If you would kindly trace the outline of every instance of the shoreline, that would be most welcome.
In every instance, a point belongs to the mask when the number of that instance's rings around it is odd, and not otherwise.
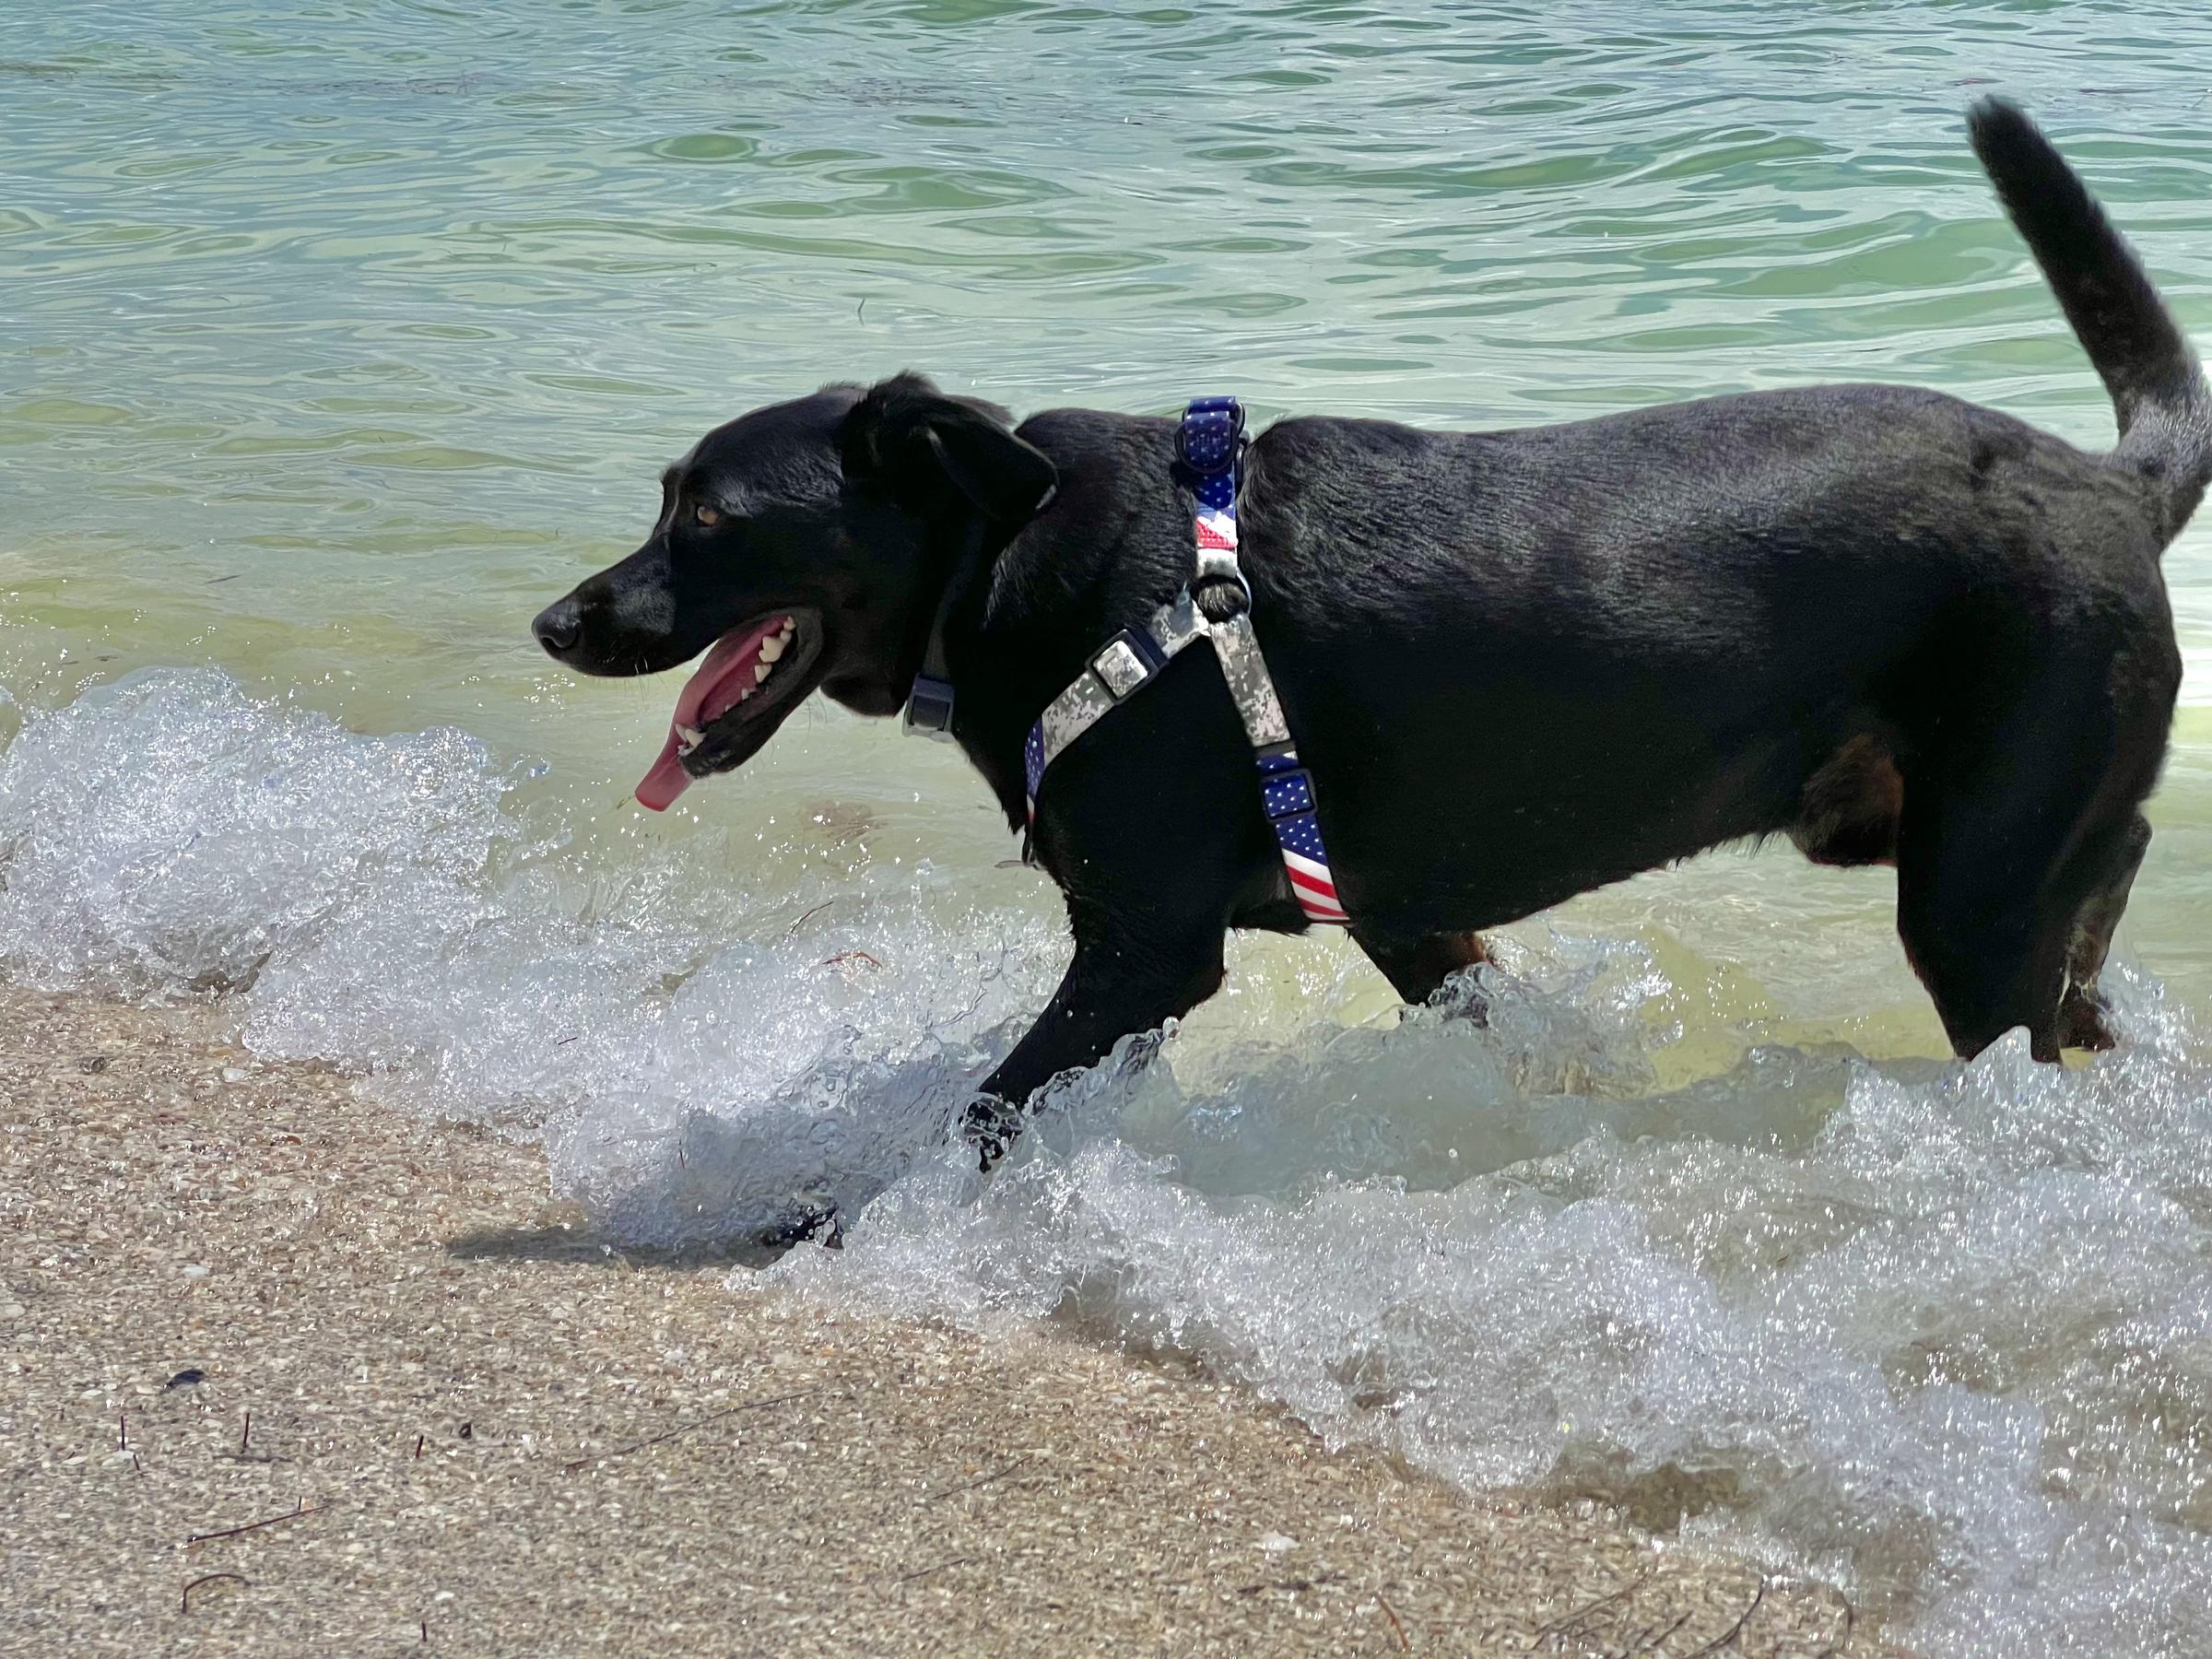
[[[1833,1591],[1643,1538],[1604,1511],[1455,1493],[1360,1449],[1331,1453],[1302,1426],[1249,1396],[1043,1330],[990,1334],[828,1311],[780,1285],[745,1288],[736,1254],[625,1251],[594,1239],[573,1208],[551,1200],[537,1147],[373,1106],[329,1071],[258,1060],[225,1039],[209,1009],[151,1008],[0,986],[0,1441],[8,1450],[0,1512],[0,1653],[1877,1653],[1883,1645]]]

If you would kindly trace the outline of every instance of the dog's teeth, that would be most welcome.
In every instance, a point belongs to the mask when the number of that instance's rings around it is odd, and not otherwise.
[[[739,696],[740,702],[750,698],[756,688],[748,687],[742,689]]]
[[[781,630],[782,637],[788,639],[795,629],[795,623],[794,618],[787,617],[782,620]]]
[[[675,727],[680,751],[688,751],[699,746],[703,740],[703,732],[697,728],[678,724]]]
[[[768,662],[757,662],[755,667],[756,684],[765,681],[772,670],[772,665]]]
[[[786,642],[782,635],[766,640],[759,648],[759,657],[762,662],[771,664],[779,660],[786,648]]]

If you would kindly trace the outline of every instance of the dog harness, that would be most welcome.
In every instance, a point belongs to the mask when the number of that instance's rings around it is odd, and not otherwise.
[[[1317,824],[1312,776],[1301,763],[1250,621],[1251,591],[1238,562],[1237,505],[1243,477],[1244,414],[1234,397],[1205,397],[1188,404],[1176,437],[1177,478],[1194,496],[1194,571],[1192,580],[1143,626],[1122,630],[1093,654],[1085,673],[1049,703],[1028,735],[1024,751],[1026,794],[1032,824],[1042,781],[1052,763],[1099,720],[1150,685],[1178,653],[1202,638],[1211,641],[1254,753],[1263,804],[1277,841],[1293,894],[1309,922],[1347,924]],[[934,735],[948,735],[953,695],[942,664],[941,619],[906,712],[906,729]],[[1229,619],[1212,621],[1197,602],[1203,593]]]

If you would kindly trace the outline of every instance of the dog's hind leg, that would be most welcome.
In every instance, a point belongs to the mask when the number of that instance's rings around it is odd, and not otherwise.
[[[1956,1052],[1971,1057],[2015,1027],[2026,1026],[2036,1059],[2057,1060],[2066,1034],[2060,1010],[2072,970],[2100,959],[2124,894],[2138,806],[2155,776],[2168,707],[2146,696],[2133,717],[2099,694],[2111,680],[2109,658],[2086,676],[2065,675],[2049,664],[2032,695],[1988,724],[1954,714],[1949,742],[1906,773],[1899,844],[1899,928],[1909,957],[1933,998]]]
[[[2151,840],[2151,827],[2139,812],[2101,846],[2084,850],[2102,873],[2077,916],[2066,964],[2066,984],[2059,1012],[2061,1047],[2103,1051],[2116,1044],[2096,986],[2135,879]]]
[[[1912,964],[1933,999],[1953,1047],[1961,1057],[1971,1057],[2015,1027],[2027,1026],[2035,1058],[2053,1061],[2059,1054],[2058,1012],[2065,982],[2069,919],[2054,915],[2041,893],[2064,848],[2028,840],[2018,826],[1952,803],[1924,806],[1917,799],[1907,808],[1900,855],[1899,930]]]
[[[1354,937],[1404,1001],[1416,1006],[1429,1002],[1452,975],[1489,959],[1479,934],[1469,932],[1430,934],[1403,938],[1382,936],[1355,925]]]

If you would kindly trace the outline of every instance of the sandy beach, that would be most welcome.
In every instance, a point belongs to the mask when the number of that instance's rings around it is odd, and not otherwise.
[[[415,1121],[358,1099],[340,1077],[253,1060],[202,1010],[142,1011],[80,997],[0,991],[0,1438],[6,1441],[0,1652],[33,1653],[1831,1653],[1877,1651],[1835,1593],[1655,1545],[1606,1514],[1461,1498],[1369,1454],[1336,1453],[1246,1395],[1058,1337],[837,1317],[723,1259],[630,1255],[592,1239],[580,1216],[549,1201],[539,1153],[480,1131]]]

